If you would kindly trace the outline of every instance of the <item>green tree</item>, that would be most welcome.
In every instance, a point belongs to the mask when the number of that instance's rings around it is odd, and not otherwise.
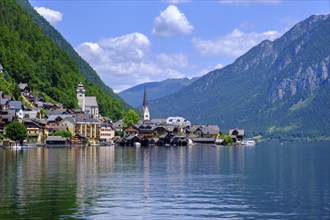
[[[9,138],[14,141],[19,141],[22,146],[23,144],[24,139],[26,139],[27,135],[28,135],[26,126],[21,123],[17,120],[12,122],[5,127],[5,134],[7,138]]]
[[[222,134],[220,135],[221,139],[224,139],[224,145],[232,145],[233,144],[233,140],[230,136],[225,134]]]
[[[69,137],[72,137],[72,135],[70,131],[64,130],[60,130],[55,132],[52,134],[55,136]]]
[[[126,127],[131,126],[129,125],[137,124],[139,122],[140,118],[138,114],[135,110],[131,109],[126,113],[126,114],[123,119],[124,125]]]

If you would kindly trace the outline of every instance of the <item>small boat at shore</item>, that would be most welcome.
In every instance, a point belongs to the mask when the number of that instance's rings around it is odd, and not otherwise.
[[[250,146],[255,146],[256,145],[256,141],[254,140],[245,140],[241,142],[241,145]]]

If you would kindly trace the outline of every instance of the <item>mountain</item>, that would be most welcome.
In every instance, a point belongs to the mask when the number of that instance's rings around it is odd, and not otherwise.
[[[248,135],[259,135],[271,137],[326,137],[330,137],[329,116],[330,91],[329,68],[330,64],[329,33],[329,15],[311,16],[311,17],[297,24],[280,38],[272,42],[267,40],[262,42],[237,59],[234,63],[222,69],[213,71],[200,78],[186,88],[168,96],[149,102],[149,107],[152,117],[162,117],[179,115],[185,117],[195,123],[217,124],[225,131],[231,128],[244,128]]]
[[[104,84],[93,69],[84,61],[79,56],[62,36],[42,17],[38,14],[26,0],[17,1],[13,0],[7,0],[0,3],[0,62],[4,68],[9,79],[13,80],[17,83],[22,82],[28,83],[34,92],[39,93],[49,100],[63,103],[67,107],[77,107],[76,88],[79,83],[83,82],[86,88],[87,95],[91,95],[96,96],[100,107],[100,111],[102,115],[106,115],[114,119],[121,118],[129,106],[108,87]]]
[[[151,82],[138,85],[118,93],[119,96],[129,104],[132,106],[137,107],[142,105],[143,96],[144,92],[144,87],[146,86],[147,91],[148,95],[148,100],[151,100],[163,97],[169,95],[178,91],[184,88],[192,83],[198,79],[197,77],[190,79],[186,78],[174,79],[167,79],[163,81],[157,82]]]

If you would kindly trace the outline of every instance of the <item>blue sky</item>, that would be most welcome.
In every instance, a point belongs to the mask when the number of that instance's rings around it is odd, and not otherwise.
[[[31,5],[52,24],[72,45],[81,56],[96,70],[103,81],[117,92],[145,82],[160,81],[169,78],[175,78],[200,76],[214,69],[223,67],[229,64],[252,47],[266,39],[273,40],[279,37],[297,23],[314,14],[328,14],[330,5],[328,1],[312,1],[256,0],[252,1],[244,0],[236,0],[198,1],[190,0],[162,1],[119,1],[105,0],[101,1],[83,0],[30,0]]]

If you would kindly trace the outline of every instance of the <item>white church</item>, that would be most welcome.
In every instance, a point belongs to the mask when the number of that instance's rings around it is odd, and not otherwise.
[[[81,108],[84,113],[85,111],[85,114],[90,114],[94,116],[94,117],[98,117],[99,115],[99,109],[96,97],[94,96],[85,96],[85,92],[84,85],[81,83],[80,83],[76,91],[77,92],[77,96],[79,108]]]

